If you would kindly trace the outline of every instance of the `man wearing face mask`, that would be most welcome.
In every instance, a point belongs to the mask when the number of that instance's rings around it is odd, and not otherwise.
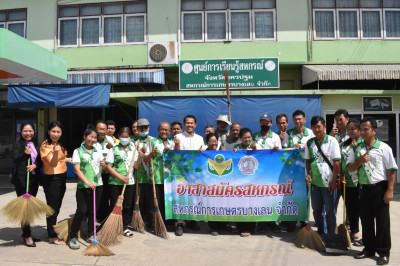
[[[149,177],[144,165],[143,160],[139,169],[139,193],[140,197],[139,201],[140,211],[142,216],[145,223],[147,223],[147,228],[153,228],[151,223],[153,214],[152,209],[152,200],[153,200],[152,196],[153,192],[152,190],[152,186],[149,182]],[[139,141],[139,150],[141,149],[144,154],[146,151],[146,147],[152,138],[149,135],[149,128],[150,130],[149,122],[146,118],[142,118],[137,121],[137,128],[139,132],[139,137],[137,141]],[[132,144],[136,145],[136,142]]]
[[[272,116],[269,114],[263,113],[260,118],[260,125],[261,131],[254,133],[252,137],[255,143],[256,142],[257,149],[265,150],[270,149],[282,149],[280,137],[275,133],[270,130],[272,123]],[[259,222],[258,225],[258,231],[265,231],[265,227],[269,227],[271,231],[277,233],[282,231],[276,222]]]

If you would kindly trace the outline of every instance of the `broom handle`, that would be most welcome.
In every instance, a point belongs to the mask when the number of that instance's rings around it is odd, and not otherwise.
[[[131,159],[130,164],[128,170],[128,176],[130,175],[130,171],[131,171],[133,165],[134,159],[136,152],[137,146],[136,144],[136,149],[134,150],[133,155]],[[123,196],[126,188],[126,183],[124,183],[123,189],[121,193],[121,196]]]
[[[344,174],[343,179],[343,224],[345,224],[346,218],[346,211],[345,213],[346,207],[346,202],[345,204],[346,196],[346,177]]]
[[[224,72],[226,88],[227,96],[227,100],[229,115],[229,122],[232,122],[231,117],[230,101],[230,97],[229,82],[229,77],[228,72],[225,68]]]
[[[93,221],[94,221],[93,225],[94,239],[96,239],[96,191],[97,190],[93,189],[93,211],[94,209],[93,214]]]
[[[151,166],[152,172],[153,194],[154,205],[157,207],[158,207],[158,203],[156,193],[155,184],[154,169],[153,162],[153,158],[151,158]],[[152,149],[151,140],[150,141],[150,153],[152,153]]]
[[[29,185],[30,177],[30,173],[31,172],[27,171],[27,179],[26,192],[28,195],[29,191]],[[31,160],[29,157],[28,162],[28,168],[30,165],[30,160]]]

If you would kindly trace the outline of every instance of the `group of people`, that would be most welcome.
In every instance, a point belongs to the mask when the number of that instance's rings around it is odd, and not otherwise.
[[[131,128],[122,127],[115,138],[116,124],[112,121],[98,121],[84,131],[81,146],[74,150],[72,158],[68,158],[64,143],[63,126],[59,121],[50,122],[46,138],[41,145],[35,141],[35,127],[29,122],[21,124],[21,138],[14,145],[12,157],[16,165],[12,180],[18,197],[25,192],[26,171],[31,172],[29,194],[36,195],[39,184],[43,186],[47,202],[54,210],[54,214],[47,218],[47,230],[50,243],[63,244],[63,240],[59,239],[54,229],[66,188],[66,163],[72,163],[78,180],[76,196],[77,207],[69,237],[68,246],[73,249],[79,249],[77,234],[83,219],[87,215],[89,225],[93,223],[92,213],[93,195],[91,191],[96,190],[96,207],[99,211],[96,219],[100,222],[107,218],[116,203],[125,183],[122,217],[125,237],[133,237],[130,226],[135,198],[139,197],[140,211],[148,228],[152,228],[153,218],[153,179],[155,184],[158,203],[162,216],[165,219],[163,154],[168,150],[253,150],[295,148],[303,149],[303,157],[306,161],[306,179],[311,195],[311,204],[316,225],[320,234],[335,233],[336,227],[336,210],[343,188],[337,188],[338,184],[345,183],[347,214],[351,237],[355,245],[364,245],[364,250],[355,257],[359,259],[379,254],[378,265],[388,264],[391,244],[390,237],[389,202],[393,199],[393,188],[397,167],[390,147],[376,138],[377,124],[373,118],[367,117],[360,121],[349,119],[348,111],[341,109],[335,113],[335,123],[331,132],[327,134],[325,120],[318,115],[311,118],[311,129],[305,127],[306,115],[301,109],[292,114],[293,128],[288,129],[289,121],[287,114],[278,114],[275,119],[279,131],[275,133],[270,130],[274,120],[270,114],[262,114],[259,119],[260,131],[254,132],[238,123],[231,124],[226,115],[220,115],[215,121],[217,126],[207,125],[204,130],[204,137],[195,133],[197,123],[195,115],[187,115],[183,120],[183,125],[179,122],[161,122],[158,126],[158,137],[149,137],[150,123],[145,117],[133,122]],[[185,226],[195,230],[200,229],[195,221],[165,220],[166,226],[174,230],[177,236],[182,236]],[[243,222],[236,225],[242,236],[248,236],[255,231],[255,223]],[[36,241],[28,225],[22,228],[25,245],[33,247]],[[211,234],[216,235],[227,224],[220,222],[209,222]],[[280,232],[280,225],[275,222],[258,223],[258,229],[268,227],[275,232]],[[288,231],[295,231],[297,222],[281,222],[286,226]],[[362,239],[359,233],[359,218],[363,226]],[[137,196],[133,185],[138,181],[139,193]],[[92,235],[92,226],[88,226],[87,235]],[[44,171],[42,176],[40,169],[43,166]],[[32,163],[27,166],[28,158]]]

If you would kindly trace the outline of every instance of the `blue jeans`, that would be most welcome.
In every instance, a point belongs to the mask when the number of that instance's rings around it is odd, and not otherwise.
[[[336,189],[331,196],[329,189],[324,187],[319,187],[312,185],[311,188],[311,203],[313,211],[313,214],[319,234],[330,233],[335,233],[336,227],[336,209],[335,204],[337,193]]]

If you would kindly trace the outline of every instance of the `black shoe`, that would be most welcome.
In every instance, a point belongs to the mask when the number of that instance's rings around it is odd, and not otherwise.
[[[175,229],[175,235],[178,236],[182,236],[183,234],[183,224],[177,224],[176,228]]]
[[[370,258],[374,257],[374,254],[370,254],[365,252],[366,251],[363,251],[361,252],[354,257],[355,259],[359,259]]]
[[[389,257],[387,256],[380,256],[378,260],[377,261],[377,265],[387,265],[389,262]]]
[[[190,221],[192,222],[187,222],[187,227],[195,231],[199,231],[200,229],[200,228],[195,221]]]
[[[35,242],[34,242],[30,244],[27,243],[25,238],[23,236],[23,239],[25,246],[30,247],[36,247],[36,246]]]

